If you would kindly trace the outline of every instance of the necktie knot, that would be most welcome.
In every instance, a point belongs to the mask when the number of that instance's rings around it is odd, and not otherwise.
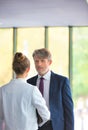
[[[40,80],[43,80],[45,78],[41,77]]]

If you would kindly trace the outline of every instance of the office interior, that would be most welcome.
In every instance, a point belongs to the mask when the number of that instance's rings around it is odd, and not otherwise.
[[[0,87],[8,82],[13,78],[14,78],[14,74],[12,70],[12,63],[13,55],[17,52],[22,52],[28,56],[31,62],[31,67],[30,72],[27,78],[31,77],[36,74],[36,71],[34,66],[34,62],[32,56],[32,54],[35,49],[42,48],[47,48],[51,51],[52,55],[52,59],[53,61],[50,69],[57,73],[68,77],[70,81],[72,93],[74,104],[75,126],[75,130],[87,130],[88,128],[88,122],[87,124],[88,118],[88,78],[87,80],[88,74],[88,38],[88,1],[86,0],[73,0],[75,1],[69,0],[39,0],[33,1],[29,0],[18,0],[20,1],[14,0],[16,1],[8,0],[2,0],[4,1],[0,1],[0,61],[1,59],[0,66]]]

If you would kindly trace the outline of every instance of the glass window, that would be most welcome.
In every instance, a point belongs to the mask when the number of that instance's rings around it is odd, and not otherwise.
[[[39,27],[37,28],[19,28],[17,31],[17,51],[20,51],[24,53],[29,57],[31,64],[31,66],[29,76],[33,76],[36,72],[34,65],[34,62],[32,56],[33,51],[36,49],[44,47],[44,41],[45,29],[43,27]]]
[[[0,62],[1,60],[0,65],[0,86],[4,85],[5,83],[9,82],[9,81],[12,77],[12,63],[13,49],[13,29],[0,29]]]
[[[69,38],[68,27],[49,27],[48,32],[49,32],[48,35],[48,45],[49,43],[48,47],[52,54],[52,58],[53,62],[51,68],[53,70],[57,73],[60,74],[67,76],[69,75]]]
[[[75,110],[74,108],[75,116],[75,130],[87,130],[88,128],[88,122],[87,124],[88,118],[88,70],[88,59],[87,61],[88,55],[88,27],[72,27],[72,65],[72,80],[71,78],[72,84],[72,91]],[[48,39],[46,40],[48,45],[47,46],[52,54],[52,58],[53,62],[51,66],[51,69],[58,74],[63,74],[61,75],[69,76],[69,28],[67,27],[48,27]],[[31,66],[29,76],[30,77],[36,74],[36,71],[34,66],[34,62],[32,56],[33,51],[36,49],[45,47],[45,28],[43,27],[37,27],[35,28],[18,28],[17,31],[17,51],[22,52],[28,56],[30,60],[31,64]],[[11,28],[7,29],[0,29],[0,60],[1,58],[0,67],[0,86],[4,85],[6,83],[10,81],[13,75],[12,70],[13,48],[13,30],[14,29]]]
[[[88,128],[88,122],[87,124],[88,120],[88,27],[74,27],[73,30],[73,67],[72,65],[73,78],[72,83],[73,95],[75,107],[75,129],[82,130],[87,130]]]

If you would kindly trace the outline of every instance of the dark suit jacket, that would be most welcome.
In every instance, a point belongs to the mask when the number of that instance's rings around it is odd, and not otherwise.
[[[52,125],[52,124],[51,120],[48,120],[45,124],[38,128],[38,130],[53,130]]]
[[[74,119],[73,108],[73,104],[70,85],[68,78],[64,77],[65,76],[58,75],[52,72],[51,73],[50,85],[49,96],[49,105],[51,114],[51,118],[52,122],[53,130],[74,130]],[[35,76],[27,80],[27,82],[31,84],[36,85],[36,80],[37,82],[38,75]]]

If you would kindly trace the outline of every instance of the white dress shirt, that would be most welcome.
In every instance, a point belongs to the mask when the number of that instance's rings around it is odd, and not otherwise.
[[[43,91],[44,94],[43,95],[46,102],[46,104],[49,110],[49,91],[50,81],[51,71],[49,71],[42,77],[44,78],[43,83],[44,81],[44,93]],[[37,85],[39,89],[39,84],[41,76],[39,75],[38,74]]]
[[[5,122],[5,130],[37,130],[38,128],[36,113],[36,109],[37,109],[43,120],[43,123],[50,119],[50,112],[49,112],[47,107],[46,106],[45,101],[42,97],[42,96],[37,87],[34,86],[27,83],[26,82],[26,81],[20,78],[17,79],[14,79],[9,82],[9,83],[5,85],[0,88],[0,123],[1,123],[3,119]]]

